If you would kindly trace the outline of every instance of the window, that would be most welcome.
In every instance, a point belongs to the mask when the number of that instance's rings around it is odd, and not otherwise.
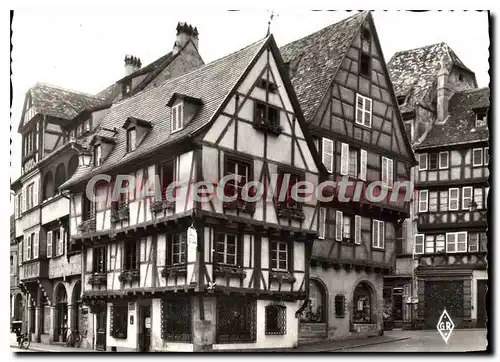
[[[255,300],[246,297],[230,296],[223,296],[217,299],[216,338],[217,343],[230,343],[255,342],[256,338],[256,305]]]
[[[443,252],[445,251],[445,235],[443,234],[439,234],[437,235],[436,236],[436,245],[435,249],[436,253]]]
[[[286,307],[283,305],[279,305],[274,304],[266,306],[265,311],[265,335],[286,335]]]
[[[479,236],[480,237],[479,242],[479,251],[484,252],[488,251],[487,250],[487,235],[485,232],[481,232]]]
[[[101,145],[99,144],[94,146],[94,166],[96,167],[101,165],[102,163],[102,158]]]
[[[401,96],[397,96],[397,101],[398,105],[402,105],[404,104],[406,100],[406,96],[404,95],[399,95]]]
[[[326,138],[322,138],[322,161],[326,168],[328,172],[333,173],[334,154],[333,152],[334,150],[333,140]]]
[[[479,251],[479,233],[469,233],[468,250],[470,252],[475,252]]]
[[[450,188],[449,191],[449,210],[451,211],[455,211],[459,209],[459,188]]]
[[[479,210],[483,208],[483,189],[481,188],[474,188],[474,201],[477,206],[478,211]]]
[[[372,246],[375,248],[379,248],[383,249],[384,247],[385,235],[385,226],[383,221],[375,220],[373,220],[372,227]]]
[[[472,154],[472,160],[473,166],[482,166],[483,164],[483,149],[481,148],[476,148],[478,149],[473,149]]]
[[[186,263],[186,246],[187,242],[185,233],[178,234],[168,235],[168,240],[167,265],[178,265]]]
[[[267,104],[259,102],[255,102],[254,119],[255,124],[267,124],[273,126],[277,126],[280,124],[279,119],[279,110]]]
[[[337,318],[341,318],[345,317],[345,296],[340,294],[337,294],[335,297],[334,304],[335,302],[335,315]]]
[[[341,143],[341,168],[340,173],[343,175],[348,175],[354,178],[358,178],[362,180],[366,180],[367,156],[366,150],[358,149],[351,147],[345,143]]]
[[[419,212],[427,212],[428,210],[428,190],[420,190],[419,193]]]
[[[459,252],[464,252],[468,249],[466,249],[467,239],[467,232],[456,232],[454,233],[447,233],[446,236],[446,252],[452,253]]]
[[[433,153],[429,155],[429,170],[437,170],[438,168],[438,155],[437,153]]]
[[[309,302],[306,308],[302,314],[300,318],[301,322],[314,323],[321,323],[325,322],[326,318],[325,312],[326,298],[326,291],[322,284],[312,278],[309,282]]]
[[[424,234],[416,234],[415,237],[414,253],[417,254],[423,254],[424,250]]]
[[[325,238],[326,224],[326,208],[320,206],[319,211],[318,230],[318,237],[319,239],[323,239]]]
[[[287,208],[292,209],[300,209],[301,203],[296,201],[297,195],[292,194],[292,190],[295,185],[296,184],[304,180],[304,176],[296,174],[290,173],[282,171],[280,175],[278,183],[279,186],[279,190],[276,190],[275,197],[279,197],[282,192],[282,188],[288,186],[285,192],[285,196]],[[285,176],[287,173],[289,176],[289,181],[287,186],[285,183]],[[298,194],[299,190],[305,189],[303,185],[300,187],[296,188]]]
[[[135,150],[136,148],[136,131],[135,127],[134,127],[127,129],[127,152],[131,152]]]
[[[127,339],[128,315],[128,306],[125,302],[125,304],[112,304],[111,309],[110,331],[110,335],[115,338],[123,339]]]
[[[426,170],[427,168],[427,154],[419,154],[419,170]]]
[[[488,165],[489,163],[489,147],[485,147],[484,150],[484,165]]]
[[[182,129],[183,127],[184,118],[183,111],[183,103],[177,103],[179,104],[173,106],[172,109],[172,114],[171,125],[172,133],[176,132]]]
[[[354,237],[355,244],[361,245],[361,216],[357,215],[355,215],[355,239]]]
[[[473,198],[473,187],[463,187],[462,190],[462,210],[469,210],[470,204]]]
[[[14,256],[12,255],[10,255],[10,274],[13,275],[14,273]]]
[[[487,110],[485,109],[480,109],[482,110],[477,110],[476,113],[475,127],[482,127],[487,126]]]
[[[357,93],[356,104],[356,123],[363,125],[367,127],[371,127],[372,121],[372,100]]]
[[[48,258],[62,255],[64,252],[64,247],[63,238],[61,234],[61,230],[59,229],[53,229],[55,230],[48,231],[47,234],[47,256]]]
[[[364,323],[372,323],[372,295],[370,286],[364,282],[360,282],[356,287],[353,294],[353,322],[357,324]]]
[[[436,191],[434,191],[429,193],[429,205],[428,207],[430,212],[437,212],[438,210],[438,192]]]
[[[18,244],[18,265],[21,266],[23,261],[23,241],[20,241]]]
[[[137,250],[138,252],[137,244],[135,240],[131,240],[133,241],[125,241],[124,254],[124,259],[123,270],[126,271],[138,270],[139,268],[139,262],[138,255]]]
[[[27,208],[28,210],[32,208],[34,205],[34,183],[30,183],[26,188],[26,198]]]
[[[447,151],[443,152],[440,152],[439,155],[439,168],[442,169],[447,169],[449,166],[449,152]]]
[[[393,175],[394,169],[393,164],[393,160],[385,157],[382,157],[382,183],[388,187],[392,187],[393,185]]]
[[[358,150],[351,147],[350,146],[349,151],[348,172],[349,176],[356,178],[358,177]]]
[[[191,342],[191,306],[189,297],[177,297],[174,299],[162,299],[162,336],[161,334],[162,339],[169,341],[184,342]]]
[[[439,211],[448,211],[448,194],[449,194],[448,190],[444,190],[439,192],[440,197],[439,206]]]
[[[434,253],[434,247],[435,245],[434,240],[434,236],[432,235],[427,235],[425,238],[425,252],[426,254],[430,254]]]
[[[360,56],[359,71],[361,75],[366,76],[370,76],[371,74],[371,57],[367,54],[363,52],[361,52]]]
[[[95,273],[106,273],[106,250],[105,246],[101,246],[103,247],[95,247],[93,250],[93,267],[92,271]]]
[[[351,237],[352,233],[351,234],[352,221],[351,217],[348,215],[344,215],[343,218],[343,237],[344,241],[351,241]]]
[[[361,49],[364,51],[368,53],[370,53],[371,39],[371,34],[369,29],[367,28],[363,28],[361,32]]]
[[[85,120],[83,124],[84,132],[87,132],[91,130],[91,119],[86,119],[88,120]]]
[[[489,188],[491,187],[487,186],[489,187],[485,187],[485,193],[484,202],[484,206],[485,210],[487,208],[488,200]]]
[[[215,260],[217,263],[229,265],[237,265],[237,253],[238,249],[237,240],[237,236],[233,234],[216,233],[215,240],[216,245],[215,256]]]
[[[167,190],[168,186],[174,182],[176,178],[175,175],[175,161],[171,161],[159,166],[160,172],[159,170],[160,175],[161,191],[162,199],[165,200],[167,199]],[[172,190],[172,194],[173,193],[174,190]],[[170,199],[171,197],[175,195],[171,195]]]
[[[270,262],[271,269],[281,271],[288,271],[288,243],[283,241],[272,241],[271,244],[271,258],[270,256],[271,264]]]
[[[226,181],[225,190],[225,195],[229,197],[236,195],[238,199],[243,199],[242,195],[242,191],[245,185],[249,180],[250,164],[245,162],[240,161],[231,159],[228,159],[226,165],[226,175],[231,175],[235,177],[227,182]]]

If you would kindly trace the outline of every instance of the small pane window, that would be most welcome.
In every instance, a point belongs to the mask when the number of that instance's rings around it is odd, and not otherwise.
[[[473,149],[472,158],[473,167],[474,166],[482,166],[483,164],[483,149],[481,148],[477,148],[479,149]]]
[[[265,309],[265,335],[282,335],[286,334],[286,307],[281,305],[268,305]]]
[[[439,168],[442,169],[446,169],[448,168],[449,160],[449,153],[447,152],[440,152],[439,155]]]
[[[110,335],[115,338],[122,339],[127,339],[128,315],[128,304],[113,304],[111,314],[110,331]]]
[[[286,271],[288,270],[288,243],[281,241],[271,242],[271,268],[275,270]]]
[[[438,154],[436,153],[434,153],[429,155],[429,170],[434,170],[438,169]]]
[[[419,154],[419,170],[426,170],[427,168],[427,154]]]

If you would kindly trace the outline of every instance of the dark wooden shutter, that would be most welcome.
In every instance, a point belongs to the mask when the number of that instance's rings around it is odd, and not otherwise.
[[[239,267],[243,267],[244,240],[243,241],[244,236],[243,231],[240,229],[237,236],[237,266]]]

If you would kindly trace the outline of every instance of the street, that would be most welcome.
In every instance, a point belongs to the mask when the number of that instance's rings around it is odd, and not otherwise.
[[[486,349],[488,342],[486,338],[487,334],[487,329],[475,329],[471,330],[457,330],[453,331],[452,335],[447,345],[436,330],[410,331],[386,331],[385,335],[393,337],[399,336],[403,337],[407,336],[411,338],[405,340],[353,348],[346,349],[342,352],[455,352],[478,351],[482,351]]]

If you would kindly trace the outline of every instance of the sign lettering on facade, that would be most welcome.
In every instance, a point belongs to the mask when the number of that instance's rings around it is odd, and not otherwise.
[[[438,331],[442,337],[446,344],[447,344],[451,336],[453,330],[455,326],[451,318],[445,308],[438,322],[437,327]]]

